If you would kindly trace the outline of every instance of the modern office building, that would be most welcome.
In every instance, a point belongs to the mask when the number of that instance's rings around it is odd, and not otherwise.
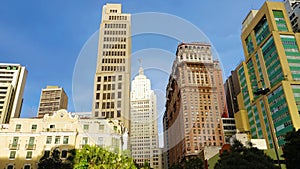
[[[131,15],[122,13],[122,9],[121,4],[107,4],[103,6],[102,15],[102,20],[100,26],[99,36],[98,53],[97,67],[94,82],[94,91],[92,113],[93,117],[98,118],[104,118],[117,119],[121,122],[128,128],[130,127],[130,92],[131,46]]]
[[[287,13],[290,20],[291,25],[294,32],[300,32],[300,0],[283,0],[286,10]]]
[[[228,113],[229,118],[234,118],[234,114],[238,112],[239,110],[237,99],[237,96],[240,92],[240,87],[238,79],[237,72],[235,71],[231,71],[231,74],[227,79],[224,84],[224,88],[226,97],[226,101],[227,105]]]
[[[209,146],[222,146],[224,142],[224,135],[221,117],[223,115],[227,116],[225,98],[222,77],[222,73],[219,62],[213,60],[210,44],[202,43],[180,43],[177,48],[176,55],[166,92],[166,96],[167,100],[166,105],[166,110],[163,118],[164,132],[164,167],[167,168],[174,164],[192,156],[198,155],[203,148]]]
[[[131,89],[131,130],[130,135],[131,149],[131,153],[133,158],[138,165],[142,167],[146,161],[150,164],[151,168],[156,169],[162,169],[162,162],[161,149],[159,148],[158,129],[158,117],[156,103],[156,96],[153,90],[151,90],[151,83],[149,79],[144,75],[144,70],[140,66],[139,73],[132,82]]]
[[[23,94],[25,86],[27,74],[27,71],[24,66],[22,66],[18,64],[0,63],[0,123],[9,123],[10,119],[12,118],[16,118],[20,117],[21,110],[23,101]]]
[[[42,118],[12,118],[9,124],[0,124],[0,138],[1,142],[0,147],[0,168],[11,169],[18,168],[29,169],[36,169],[38,162],[42,156],[49,156],[51,151],[55,148],[58,147],[60,151],[60,156],[62,160],[66,159],[68,155],[68,150],[74,149],[81,149],[85,144],[102,146],[111,150],[112,151],[117,151],[124,150],[124,144],[126,144],[128,137],[125,133],[121,133],[123,127],[119,125],[117,121],[102,119],[79,119],[78,116],[73,116],[65,110],[60,110],[55,112],[51,115],[47,114]]]
[[[239,112],[235,114],[241,120],[252,139],[265,139],[269,148],[281,146],[284,144],[284,137],[287,132],[292,131],[293,128],[300,129],[300,119],[299,115],[300,109],[300,54],[299,50],[300,38],[300,33],[294,33],[283,3],[279,2],[272,2],[266,1],[260,10],[255,12],[251,11],[244,21],[243,25],[243,29],[241,37],[244,50],[245,60],[236,69],[238,76],[241,92],[238,94]],[[240,126],[240,121],[236,119],[238,129]],[[245,121],[249,122],[246,125]]]
[[[38,117],[42,117],[46,114],[52,115],[55,111],[57,111],[61,109],[67,109],[68,105],[68,97],[65,92],[64,89],[58,86],[48,86],[44,89],[42,89],[41,93],[39,106],[38,113]]]

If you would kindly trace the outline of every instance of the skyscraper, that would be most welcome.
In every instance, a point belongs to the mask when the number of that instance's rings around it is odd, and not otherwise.
[[[210,44],[202,43],[181,43],[177,48],[176,55],[166,92],[167,97],[166,110],[163,120],[164,126],[164,139],[165,149],[164,154],[165,162],[165,167],[169,167],[172,165],[192,156],[197,155],[207,146],[222,146],[224,142],[224,136],[221,117],[223,114],[227,115],[225,103],[225,98],[223,86],[222,75],[219,62],[213,60]]]
[[[102,15],[102,21],[100,26],[97,67],[94,82],[94,91],[92,113],[94,118],[107,118],[118,119],[128,130],[130,126],[129,118],[130,120],[130,84],[131,52],[131,15],[122,13],[121,4],[107,4],[103,6]]]
[[[289,17],[292,28],[294,32],[300,32],[300,7],[299,9],[300,5],[300,0],[283,0],[284,2],[285,7]]]
[[[8,123],[11,118],[16,118],[20,117],[21,110],[23,101],[23,94],[25,86],[27,74],[27,71],[24,66],[22,66],[18,64],[12,64],[0,63],[0,123]]]
[[[153,90],[151,90],[151,83],[149,79],[145,76],[142,66],[139,70],[139,75],[136,76],[132,82],[131,89],[131,131],[130,136],[131,142],[132,156],[138,165],[143,166],[146,161],[150,164],[151,168],[158,169],[162,169],[161,152],[159,148],[158,137],[158,121],[156,102],[156,96]]]
[[[300,109],[300,50],[300,33],[294,33],[289,21],[289,17],[286,12],[284,4],[280,2],[265,2],[259,11],[254,13],[251,11],[243,22],[243,29],[241,37],[244,50],[245,60],[237,68],[238,77],[241,91],[238,95],[239,110],[244,111],[245,115],[239,114],[243,121],[248,121],[249,130],[248,131],[252,138],[265,139],[269,148],[281,146],[285,143],[284,138],[285,134],[294,128],[299,130],[300,126],[300,119],[299,115]]]
[[[42,117],[46,114],[52,115],[55,111],[57,111],[61,109],[67,109],[68,105],[68,97],[65,92],[64,89],[58,86],[48,86],[44,89],[42,89],[41,93],[39,106],[38,113],[38,117]]]

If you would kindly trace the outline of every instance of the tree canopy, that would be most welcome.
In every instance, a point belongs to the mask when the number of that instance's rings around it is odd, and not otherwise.
[[[284,145],[283,150],[283,157],[284,157],[286,161],[286,165],[287,169],[295,169],[300,168],[299,162],[300,160],[300,152],[299,154],[300,146],[300,128],[296,133],[295,128],[293,131],[288,133],[285,137],[286,144]]]
[[[275,165],[275,162],[261,150],[258,149],[251,146],[248,148],[242,145],[243,144],[236,140],[235,139],[234,143],[231,148],[230,151],[224,151],[220,156],[220,158],[216,164],[214,168],[217,169],[252,169],[256,168],[263,169],[278,169],[279,167]]]
[[[90,168],[97,169],[136,169],[136,167],[133,161],[130,157],[124,155],[111,152],[101,147],[85,145],[81,150],[76,150],[76,155],[74,161],[74,168],[77,169],[86,169]]]
[[[178,164],[174,164],[169,168],[172,169],[202,169],[204,168],[203,164],[204,164],[202,160],[198,157],[192,156],[194,157],[186,158],[182,163]]]

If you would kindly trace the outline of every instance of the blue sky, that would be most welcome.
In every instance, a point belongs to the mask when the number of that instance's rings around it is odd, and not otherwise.
[[[123,13],[158,12],[172,14],[184,19],[193,24],[204,32],[210,40],[218,53],[224,68],[224,75],[229,75],[231,70],[244,58],[240,38],[242,21],[251,9],[259,9],[264,0],[237,0],[215,1],[206,1],[192,0],[186,1],[180,0],[132,0],[118,1],[90,0],[86,1],[82,0],[51,0],[47,1],[33,0],[22,1],[10,0],[2,0],[0,7],[0,62],[9,63],[19,63],[27,67],[28,72],[28,76],[25,90],[23,107],[21,117],[29,117],[36,116],[40,95],[41,89],[49,85],[57,85],[64,88],[69,97],[69,111],[75,111],[72,96],[72,82],[73,74],[76,62],[81,50],[86,43],[99,28],[101,16],[102,6],[107,3],[123,3]],[[146,35],[142,36],[137,36],[132,38],[132,52],[137,53],[137,57],[144,56],[143,51],[150,48],[160,49],[170,57],[167,60],[172,64],[178,41],[163,36],[151,35]],[[164,80],[160,81],[155,74],[156,70],[147,69],[145,72],[152,81],[153,88],[159,90],[159,96],[163,98],[164,92],[164,85],[167,81],[168,75],[166,72],[159,72]],[[90,111],[92,107],[86,106],[81,106],[79,111]],[[94,72],[82,70],[82,73],[86,72],[92,75]],[[92,46],[92,53],[97,51]],[[133,60],[133,64],[137,64],[137,60]],[[142,63],[147,65],[147,60]],[[92,86],[86,90],[92,90]],[[167,67],[172,66],[168,63]],[[92,100],[88,98],[85,100]]]

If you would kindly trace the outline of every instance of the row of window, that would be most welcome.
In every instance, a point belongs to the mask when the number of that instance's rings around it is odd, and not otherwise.
[[[120,72],[124,72],[125,70],[125,66],[102,66],[101,70],[104,71],[109,71]]]
[[[61,140],[60,142],[62,136],[55,136],[54,139],[54,144],[61,144]],[[46,144],[52,144],[53,136],[47,136],[46,140]],[[69,136],[63,136],[63,144],[68,144],[69,142]]]
[[[117,64],[121,63],[125,63],[125,59],[102,59],[102,63],[117,63]]]
[[[126,31],[119,31],[109,30],[105,30],[104,33],[104,35],[126,35]]]
[[[109,20],[127,20],[127,16],[109,16]]]
[[[103,48],[106,49],[126,49],[126,44],[103,44]]]
[[[126,37],[104,37],[103,41],[106,42],[126,42]]]
[[[126,51],[103,51],[102,55],[105,56],[126,56]]]
[[[105,28],[126,28],[127,26],[127,24],[116,24],[112,23],[114,24],[109,24],[105,23]]]

